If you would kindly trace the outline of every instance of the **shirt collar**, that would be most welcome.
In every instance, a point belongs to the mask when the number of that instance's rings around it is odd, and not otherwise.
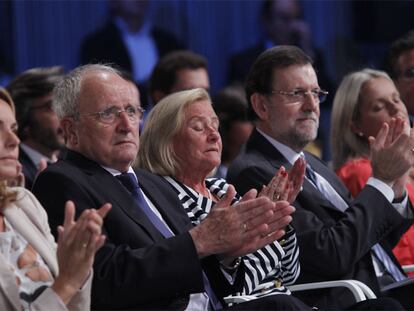
[[[114,22],[117,27],[121,32],[122,33],[130,36],[134,36],[138,37],[143,36],[148,36],[150,35],[151,25],[149,21],[145,21],[141,28],[136,32],[130,32],[127,25],[123,19],[119,17],[114,17]]]
[[[22,149],[27,155],[35,165],[37,168],[39,165],[41,160],[44,159],[48,162],[55,162],[55,161],[47,156],[43,155],[43,154],[36,150],[23,143],[21,143],[20,146]]]
[[[111,175],[116,176],[121,174],[122,172],[119,171],[115,169],[101,165],[101,167],[111,174]],[[130,166],[127,172],[127,173],[131,173],[137,178],[135,173],[131,166]]]
[[[293,165],[298,158],[302,156],[303,157],[304,157],[304,153],[302,152],[298,153],[289,147],[281,143],[275,139],[261,131],[260,129],[256,128],[258,132],[274,146],[289,162]]]

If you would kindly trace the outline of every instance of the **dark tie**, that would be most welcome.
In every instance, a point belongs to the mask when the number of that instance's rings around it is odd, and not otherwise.
[[[130,173],[123,173],[115,177],[125,186],[141,209],[150,220],[152,223],[165,238],[169,238],[175,236],[167,226],[155,213],[150,207],[144,197],[140,189],[138,181],[134,174]],[[214,310],[222,309],[222,305],[215,294],[206,275],[203,270],[203,281],[206,292],[210,300],[210,304],[211,304]]]
[[[393,277],[395,281],[400,281],[405,279],[406,277],[399,269],[395,264],[381,245],[377,243],[371,248],[376,257],[383,265],[386,271]],[[334,199],[330,198],[335,190],[334,188],[330,189],[322,184],[316,174],[310,166],[308,163],[305,173],[306,176],[325,197],[332,202],[334,206],[341,210],[346,211],[347,205],[344,210],[342,209],[339,203],[335,204]]]

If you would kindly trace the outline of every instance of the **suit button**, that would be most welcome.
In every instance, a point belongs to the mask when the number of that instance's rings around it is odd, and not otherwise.
[[[284,239],[283,239],[279,241],[279,243],[282,247],[286,244],[286,240]]]

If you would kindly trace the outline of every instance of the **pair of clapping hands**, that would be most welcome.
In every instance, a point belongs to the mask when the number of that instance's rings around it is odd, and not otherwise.
[[[288,174],[284,167],[280,168],[267,186],[263,187],[259,194],[253,189],[247,192],[239,203],[231,206],[232,201],[236,193],[234,187],[230,185],[225,196],[212,208],[210,213],[201,224],[193,228],[190,232],[200,258],[217,253],[228,262],[237,257],[251,253],[281,238],[285,233],[285,228],[292,220],[291,214],[296,210],[292,205],[302,186],[306,166],[305,159],[299,158],[295,163]]]

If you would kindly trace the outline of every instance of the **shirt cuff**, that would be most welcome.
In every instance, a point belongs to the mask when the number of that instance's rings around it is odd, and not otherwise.
[[[375,188],[383,194],[391,204],[394,198],[394,192],[392,188],[388,185],[382,181],[374,177],[370,177],[367,182],[367,185],[369,185]]]

